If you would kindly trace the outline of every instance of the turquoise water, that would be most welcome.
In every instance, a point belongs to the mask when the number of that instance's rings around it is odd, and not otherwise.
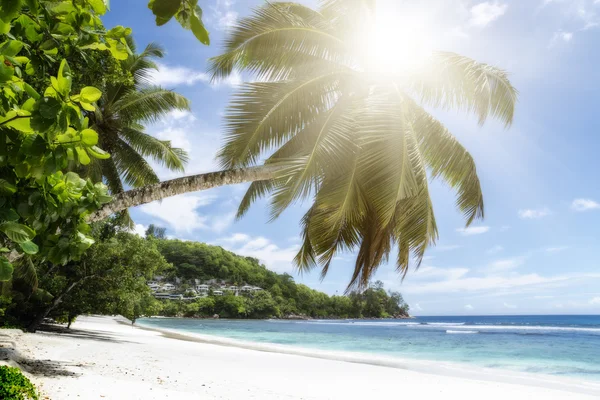
[[[579,378],[600,381],[600,316],[470,316],[466,317],[421,317],[410,320],[332,320],[296,321],[266,320],[262,321],[230,320],[208,320],[165,318],[142,319],[137,322],[145,326],[203,335],[210,335],[252,342],[267,343],[321,350],[352,352],[401,358],[461,363],[484,367]]]

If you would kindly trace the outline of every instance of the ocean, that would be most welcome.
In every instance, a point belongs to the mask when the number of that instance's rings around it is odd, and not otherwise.
[[[406,320],[321,320],[299,321],[275,320],[209,320],[174,318],[146,318],[138,320],[138,325],[193,335],[214,336],[240,341],[308,349],[316,351],[331,351],[409,360],[431,361],[464,364],[472,366],[600,381],[600,316],[455,316],[435,317],[429,316]]]

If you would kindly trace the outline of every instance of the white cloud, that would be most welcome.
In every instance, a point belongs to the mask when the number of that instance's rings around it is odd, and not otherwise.
[[[535,299],[547,299],[554,298],[554,296],[550,295],[537,295],[532,297]]]
[[[262,262],[270,269],[277,272],[292,272],[294,269],[293,260],[299,249],[299,245],[295,244],[284,248],[280,247],[267,238],[261,236],[255,237],[241,233],[237,233],[229,237],[219,239],[216,241],[229,250],[237,254],[257,258]]]
[[[443,252],[455,250],[461,248],[461,246],[459,245],[445,245],[443,246],[436,246],[435,249],[436,251]]]
[[[210,77],[207,73],[198,71],[182,66],[169,66],[161,63],[157,63],[158,69],[157,71],[152,71],[152,80],[154,84],[168,87],[173,86],[186,85],[190,86],[196,84],[197,82],[208,83],[210,82]]]
[[[419,311],[423,311],[423,309],[420,305],[419,303],[415,303],[411,308],[413,308],[415,310]]]
[[[572,40],[574,35],[573,32],[569,32],[560,30],[554,33],[548,45],[548,49],[553,47],[559,43],[568,43]]]
[[[426,281],[443,279],[446,280],[458,279],[462,277],[468,273],[470,269],[464,268],[442,268],[430,266],[423,266],[408,276],[406,277],[407,281],[411,281],[415,280]]]
[[[516,257],[512,258],[497,260],[493,262],[488,266],[488,271],[492,272],[511,270],[523,265],[525,261],[525,257]]]
[[[504,247],[500,245],[497,245],[487,250],[488,255],[489,254],[496,254],[502,252],[504,249]]]
[[[456,232],[459,232],[461,235],[466,236],[470,236],[482,234],[488,232],[491,228],[487,226],[472,226],[474,227],[460,228],[456,229]]]
[[[597,202],[591,199],[578,198],[580,199],[574,199],[571,205],[571,209],[578,212],[581,212],[593,210],[600,209],[600,203]]]
[[[552,247],[548,247],[544,249],[547,253],[555,253],[564,251],[570,248],[569,246],[556,246]]]
[[[474,307],[470,304],[468,304],[464,306],[465,309],[470,311],[474,309]]]
[[[185,194],[177,196],[166,198],[159,202],[154,202],[140,206],[139,210],[147,214],[157,218],[165,222],[177,232],[185,232],[189,233],[198,229],[210,229],[210,222],[209,218],[198,213],[197,209],[210,204],[215,200],[215,196],[204,194]]]
[[[427,282],[418,281],[414,282],[408,279],[399,288],[403,293],[412,294],[423,294],[478,293],[489,294],[498,292],[504,290],[509,290],[515,292],[522,292],[534,290],[538,292],[541,289],[552,289],[570,285],[576,282],[588,281],[592,279],[600,279],[600,274],[587,273],[567,275],[545,276],[541,276],[536,273],[521,274],[513,271],[509,271],[505,275],[497,274],[478,276],[473,276],[466,274],[458,278]]]
[[[211,220],[210,229],[216,233],[220,233],[228,229],[232,224],[234,222],[236,213],[234,212],[230,212],[225,214],[212,216]]]
[[[494,21],[504,15],[509,5],[503,3],[486,1],[475,5],[470,9],[470,18],[469,23],[474,26],[481,27],[486,27]]]
[[[510,226],[508,225],[503,225],[499,230],[500,232],[504,232],[509,230],[510,228]]]
[[[589,304],[592,305],[600,305],[600,297],[595,297],[591,299],[590,298]]]
[[[230,0],[216,0],[215,5],[211,7],[212,11],[213,11],[210,19],[212,25],[216,26],[220,30],[227,30],[236,24],[238,17],[238,13],[233,9],[234,1]]]
[[[173,87],[183,85],[191,86],[197,83],[202,83],[207,84],[215,88],[222,86],[227,86],[234,87],[240,85],[242,82],[241,74],[236,69],[226,78],[212,82],[209,74],[186,67],[182,66],[170,66],[165,64],[157,63],[159,69],[151,72],[153,84],[169,87]]]
[[[219,242],[231,243],[232,244],[249,241],[251,239],[249,235],[242,233],[234,233],[234,234],[228,237],[218,239]]]
[[[503,303],[503,304],[505,308],[514,309],[518,308],[517,307],[516,305],[510,304],[506,302]]]
[[[144,224],[135,224],[134,228],[130,231],[142,237],[146,237],[146,233],[145,233],[148,227],[143,225]]]
[[[545,208],[535,209],[525,209],[519,210],[518,214],[521,219],[540,219],[550,215],[552,211],[548,208],[544,207]]]

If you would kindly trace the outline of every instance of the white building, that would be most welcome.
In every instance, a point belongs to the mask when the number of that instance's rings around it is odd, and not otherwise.
[[[223,291],[221,290],[215,290],[214,292],[213,290],[213,295],[216,296],[223,296]]]
[[[161,288],[166,291],[171,291],[175,290],[176,286],[170,283],[164,283]]]
[[[199,292],[208,292],[209,290],[209,285],[205,284],[200,284],[196,285],[196,290]]]
[[[240,290],[243,292],[250,292],[254,290],[254,287],[253,286],[245,285],[246,286],[242,286]]]

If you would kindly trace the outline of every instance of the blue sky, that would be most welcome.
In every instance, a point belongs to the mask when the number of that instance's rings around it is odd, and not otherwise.
[[[376,276],[389,288],[401,291],[415,315],[549,314],[600,313],[600,269],[598,252],[600,241],[600,186],[598,182],[600,140],[597,113],[599,95],[600,2],[592,0],[503,0],[482,2],[477,0],[409,0],[395,4],[394,15],[405,30],[391,46],[401,46],[415,37],[423,38],[423,45],[434,50],[454,51],[507,70],[520,94],[514,125],[508,130],[493,121],[480,128],[473,116],[449,112],[433,111],[473,154],[484,191],[487,218],[464,231],[464,221],[454,206],[454,194],[438,181],[433,184],[432,193],[440,234],[438,245],[429,251],[420,270],[412,273],[401,283],[392,264],[381,267]],[[247,76],[234,75],[226,81],[212,84],[206,73],[206,58],[218,54],[227,28],[263,2],[259,0],[200,0],[213,43],[207,48],[174,22],[157,28],[144,0],[112,1],[112,9],[105,18],[106,26],[123,25],[132,27],[139,48],[154,40],[168,50],[155,81],[188,97],[192,103],[192,113],[175,113],[147,130],[189,151],[191,158],[186,175],[218,169],[214,157],[222,138],[222,116],[232,92]],[[292,273],[297,281],[331,294],[343,292],[352,271],[353,254],[339,256],[322,283],[318,271],[299,277],[291,262],[299,246],[299,221],[306,204],[296,204],[274,223],[269,223],[265,202],[258,202],[242,220],[234,222],[233,215],[246,186],[240,185],[185,195],[132,209],[132,214],[140,230],[152,222],[167,227],[171,236],[217,244],[238,253],[257,257],[275,271]],[[161,178],[168,179],[178,176],[160,169]],[[315,1],[299,1],[313,7]]]

